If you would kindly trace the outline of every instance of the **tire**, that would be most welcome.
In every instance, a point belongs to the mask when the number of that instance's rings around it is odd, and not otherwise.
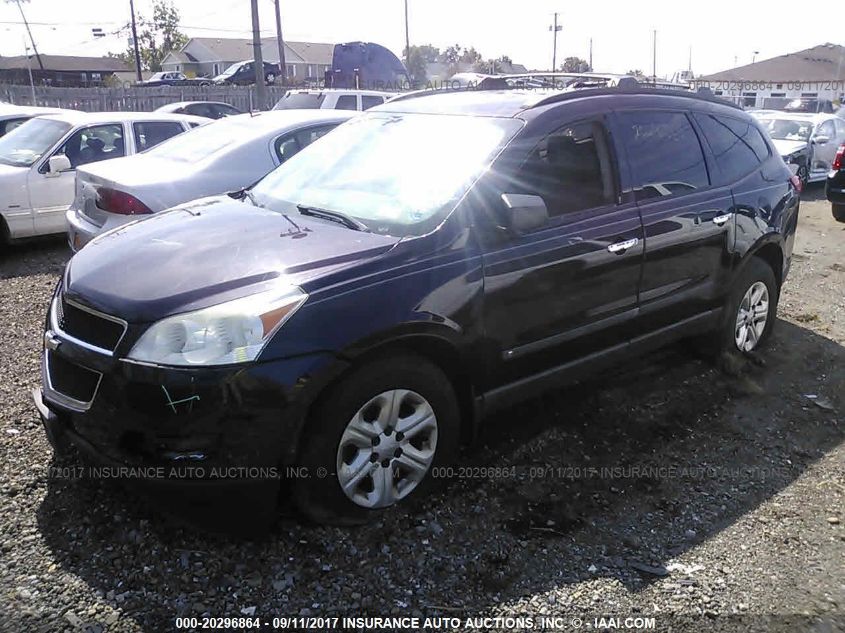
[[[276,76],[272,73],[268,73],[266,77],[266,82],[269,86],[270,85],[274,84]]]
[[[833,216],[837,221],[841,222],[845,222],[845,204],[832,204],[832,212]]]
[[[769,264],[759,257],[752,257],[738,275],[726,304],[722,326],[712,335],[711,348],[713,352],[749,353],[761,349],[769,339],[775,321],[780,289],[777,284],[774,272]],[[748,313],[748,299],[755,300],[761,293],[766,304],[765,311],[756,315]],[[739,321],[741,316],[740,307],[745,315],[745,339],[741,338]],[[741,346],[742,340],[746,342]]]
[[[803,192],[809,184],[810,171],[809,170],[808,163],[803,163],[805,164],[800,165],[798,169],[797,174],[801,183]]]
[[[326,392],[313,407],[301,435],[298,465],[306,467],[309,476],[295,479],[292,484],[293,499],[302,513],[316,523],[340,525],[362,524],[374,519],[387,508],[410,497],[421,498],[443,480],[432,477],[431,469],[454,462],[459,446],[460,414],[452,385],[442,371],[424,358],[403,354],[376,359],[361,366]],[[417,419],[413,434],[405,438],[399,430],[403,424],[407,425]],[[342,480],[347,484],[348,493],[341,487]],[[391,412],[399,413],[398,418],[391,418]],[[433,433],[430,414],[434,413]],[[413,472],[406,464],[415,465]]]

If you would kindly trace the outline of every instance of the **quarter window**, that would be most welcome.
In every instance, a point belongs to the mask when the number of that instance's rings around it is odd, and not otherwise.
[[[275,145],[276,152],[280,162],[283,163],[297,153],[333,129],[336,125],[330,125],[312,128],[285,135],[276,140]]]
[[[716,163],[727,182],[733,182],[747,175],[769,156],[768,146],[759,131],[753,123],[726,117],[696,113],[693,115],[701,128],[714,156]]]
[[[641,111],[620,114],[622,143],[625,147],[632,172],[634,193],[637,200],[687,194],[710,184],[705,162],[699,139],[686,115],[679,112]]]
[[[569,125],[557,130],[548,136],[534,149],[518,171],[514,184],[518,191],[541,196],[545,202],[549,216],[557,216],[565,213],[593,208],[612,203],[614,198],[614,188],[607,141],[603,126],[597,122],[583,122]]]

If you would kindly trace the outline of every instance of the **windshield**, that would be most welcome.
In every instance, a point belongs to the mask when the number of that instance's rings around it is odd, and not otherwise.
[[[238,143],[242,143],[244,139],[253,137],[255,128],[250,124],[250,116],[245,114],[246,118],[230,117],[215,123],[198,127],[185,133],[175,136],[145,152],[148,155],[156,155],[171,160],[183,162],[197,162],[208,158],[228,147]]]
[[[521,122],[513,119],[446,115],[373,113],[350,121],[303,150],[266,177],[253,190],[257,203],[281,212],[294,212],[300,206],[339,212],[363,222],[371,231],[399,236],[420,235],[430,231],[448,214],[496,154],[521,127]]]
[[[813,125],[811,121],[805,121],[784,119],[766,118],[761,118],[760,121],[767,131],[772,139],[777,140],[804,141],[809,141],[811,135],[813,130]]]
[[[11,132],[0,138],[0,163],[10,165],[27,167],[33,164],[56,144],[71,128],[70,124],[59,121],[41,118],[34,118],[27,121]]]
[[[238,62],[231,65],[224,70],[219,76],[228,76],[232,75],[241,67],[244,62]]]
[[[274,107],[273,110],[296,109],[319,109],[324,101],[325,97],[322,93],[295,92],[288,92],[280,99]]]

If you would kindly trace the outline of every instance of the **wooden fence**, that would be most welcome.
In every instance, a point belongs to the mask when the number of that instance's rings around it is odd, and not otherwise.
[[[257,107],[254,86],[182,86],[99,88],[84,88],[35,86],[35,105],[65,108],[91,112],[106,111],[152,111],[166,104],[182,101],[214,101],[227,103],[243,111],[255,109],[270,109],[284,94],[287,89],[277,86],[267,86],[268,103],[262,108]],[[19,105],[33,105],[31,86],[22,85],[0,84],[0,100]]]

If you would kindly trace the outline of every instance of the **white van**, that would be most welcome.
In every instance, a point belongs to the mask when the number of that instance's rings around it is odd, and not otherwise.
[[[283,97],[274,106],[273,110],[296,109],[331,109],[364,111],[383,103],[398,94],[396,93],[365,90],[341,89],[298,89],[287,91]]]

